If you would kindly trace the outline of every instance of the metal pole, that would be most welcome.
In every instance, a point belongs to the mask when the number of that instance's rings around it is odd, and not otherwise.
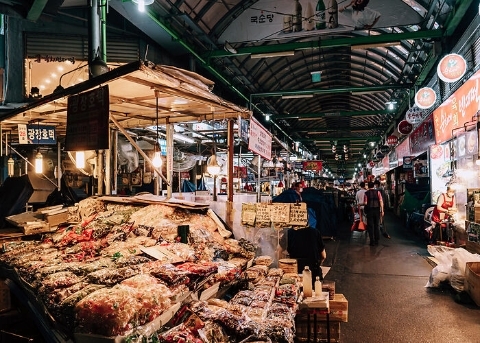
[[[257,202],[261,203],[261,189],[260,185],[261,185],[260,181],[261,175],[261,170],[262,158],[259,154],[258,157],[258,162],[257,179]]]
[[[227,169],[228,173],[227,182],[228,182],[227,195],[227,201],[233,202],[233,172],[234,166],[233,168],[234,148],[234,131],[233,133],[234,124],[233,120],[229,120],[227,126],[228,124],[228,132],[228,165]]]
[[[62,169],[61,166],[61,143],[59,142],[57,142],[57,188],[60,192],[61,188]]]
[[[173,166],[173,133],[174,129],[173,128],[173,124],[170,124],[169,119],[167,116],[166,121],[166,130],[167,152],[167,197],[169,200],[172,196],[172,188]]]
[[[112,163],[111,159],[112,155],[112,145],[111,134],[109,134],[109,147],[110,148],[105,151],[105,194],[107,195],[111,195],[111,179]]]

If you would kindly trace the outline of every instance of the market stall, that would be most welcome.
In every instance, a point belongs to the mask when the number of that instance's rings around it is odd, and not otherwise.
[[[272,266],[273,258],[265,255],[258,256],[256,246],[246,239],[235,239],[230,231],[207,205],[147,195],[131,197],[107,197],[89,198],[80,202],[77,207],[68,209],[65,223],[59,223],[55,228],[45,226],[45,233],[39,239],[4,243],[0,259],[0,274],[15,296],[25,299],[47,339],[56,342],[132,342],[155,338],[162,342],[177,342],[180,336],[188,342],[242,342],[255,336],[258,342],[293,342],[295,338],[295,321],[300,293],[300,276]],[[347,311],[343,310],[341,321],[346,321]]]

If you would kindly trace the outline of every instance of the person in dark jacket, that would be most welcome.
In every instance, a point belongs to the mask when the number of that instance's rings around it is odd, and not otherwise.
[[[297,272],[301,274],[305,266],[308,266],[312,272],[312,285],[318,275],[322,281],[323,280],[323,276],[321,268],[321,263],[325,260],[326,256],[325,246],[320,231],[314,227],[316,223],[313,212],[309,212],[308,226],[298,228],[296,227],[287,229],[284,233],[280,240],[280,247],[282,251],[287,251],[290,258],[297,260]]]
[[[384,214],[383,201],[382,197],[379,191],[374,188],[374,182],[370,181],[368,184],[368,190],[365,192],[364,201],[365,206],[364,207],[367,217],[367,229],[369,234],[370,242],[370,246],[378,245],[379,241],[380,231],[379,227],[381,218]]]

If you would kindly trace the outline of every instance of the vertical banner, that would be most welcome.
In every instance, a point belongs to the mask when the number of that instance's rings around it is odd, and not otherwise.
[[[250,122],[250,134],[248,142],[248,149],[253,152],[268,160],[271,160],[272,141],[272,137],[270,132],[263,127],[257,120],[251,117]]]
[[[109,149],[109,89],[107,85],[87,92],[72,96],[68,98],[67,113],[67,123],[65,143],[65,150],[70,151],[95,150],[100,149]]]

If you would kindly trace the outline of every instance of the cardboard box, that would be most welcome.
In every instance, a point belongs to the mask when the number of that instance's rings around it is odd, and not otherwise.
[[[317,321],[316,328],[314,324],[312,319],[309,324],[309,322],[302,320],[297,321],[297,317],[295,322],[296,331],[295,342],[323,342],[327,342],[327,321]],[[340,342],[340,322],[330,322],[330,342]],[[314,331],[315,327],[317,334],[316,341],[314,339]],[[308,337],[308,330],[310,330],[310,337]]]
[[[464,283],[465,289],[477,305],[480,306],[480,262],[467,262],[465,270],[465,279]]]
[[[329,300],[329,306],[330,316],[329,318],[331,322],[348,322],[348,301],[343,294],[335,294],[334,299]],[[317,312],[309,311],[311,319],[313,321],[313,314],[317,313],[317,320],[322,321],[326,321],[326,311],[315,311]],[[300,312],[296,315],[302,320],[307,320],[306,312]]]
[[[0,312],[7,311],[11,309],[11,299],[10,290],[4,280],[0,280]]]

